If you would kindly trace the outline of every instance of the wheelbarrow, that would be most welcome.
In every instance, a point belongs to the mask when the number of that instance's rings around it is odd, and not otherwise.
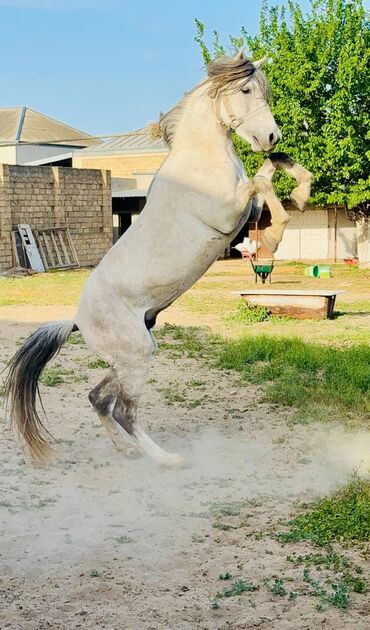
[[[250,261],[255,275],[255,283],[257,283],[259,276],[261,279],[264,285],[268,278],[271,285],[271,276],[274,266],[274,260],[270,259],[263,259],[261,258],[254,261],[251,257]]]

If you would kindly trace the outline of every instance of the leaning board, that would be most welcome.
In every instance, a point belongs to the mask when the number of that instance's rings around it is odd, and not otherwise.
[[[336,296],[345,292],[344,291],[318,290],[308,291],[310,290],[265,290],[242,290],[238,292],[245,301],[252,305],[264,306],[271,314],[276,315],[287,316],[299,319],[326,319],[332,316],[334,308]]]

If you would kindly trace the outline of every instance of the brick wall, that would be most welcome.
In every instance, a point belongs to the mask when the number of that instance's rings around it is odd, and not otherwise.
[[[149,153],[143,154],[99,156],[88,156],[84,157],[77,152],[73,157],[73,166],[81,168],[88,168],[109,169],[113,177],[131,177],[138,172],[154,172],[160,167],[168,153]]]
[[[60,167],[40,167],[4,165],[0,164],[0,271],[13,266],[10,233],[13,227],[20,223],[28,223],[35,229],[68,225],[74,241],[81,265],[96,265],[112,245],[111,183],[109,171],[68,168]]]

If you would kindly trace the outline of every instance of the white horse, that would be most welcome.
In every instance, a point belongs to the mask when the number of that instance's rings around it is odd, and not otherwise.
[[[261,62],[250,62],[241,51],[235,56],[216,59],[208,67],[208,76],[159,121],[162,134],[171,150],[152,183],[145,208],[138,218],[106,255],[89,277],[84,287],[76,316],[73,321],[63,321],[46,324],[33,333],[12,359],[7,384],[12,419],[26,447],[35,458],[44,459],[48,452],[48,433],[36,410],[37,383],[44,366],[56,354],[72,332],[79,329],[90,349],[110,363],[109,374],[88,395],[117,449],[132,455],[132,448],[145,452],[159,463],[170,466],[180,464],[179,455],[166,452],[151,439],[137,423],[137,410],[140,396],[147,378],[151,357],[157,346],[151,330],[157,315],[196,282],[222,253],[248,219],[257,218],[265,201],[271,211],[272,223],[265,231],[264,240],[273,252],[277,249],[289,217],[274,192],[271,180],[277,166],[289,171],[299,184],[291,195],[302,210],[309,195],[311,175],[284,154],[272,154],[250,182],[232,144],[231,129],[250,144],[253,151],[269,151],[282,136],[270,110],[268,82],[260,69]]]

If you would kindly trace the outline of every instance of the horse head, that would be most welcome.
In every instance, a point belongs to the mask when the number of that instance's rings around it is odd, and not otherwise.
[[[249,143],[254,152],[269,151],[281,138],[281,134],[269,106],[270,96],[269,84],[265,75],[260,69],[266,58],[253,62],[245,57],[243,48],[233,57],[221,56],[208,65],[208,74],[210,86],[209,93],[215,104],[216,115],[220,124],[236,132],[241,138]]]

